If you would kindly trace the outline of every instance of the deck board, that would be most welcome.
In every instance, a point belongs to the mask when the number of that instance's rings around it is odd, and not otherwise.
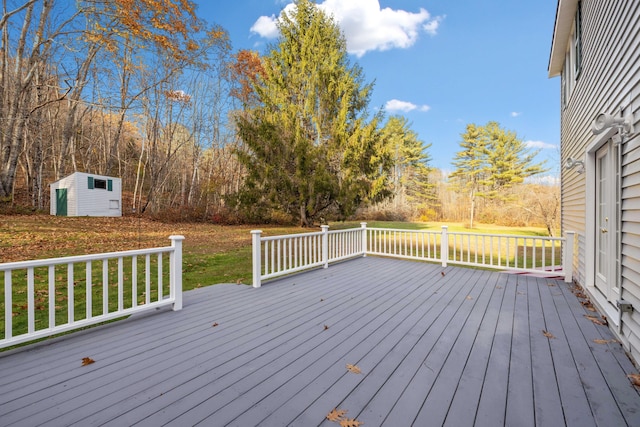
[[[530,425],[640,425],[640,395],[625,375],[637,372],[617,342],[597,343],[593,339],[614,340],[606,326],[596,325],[584,317],[588,313],[566,284],[554,280],[383,258],[366,257],[268,282],[260,290],[236,284],[216,285],[184,293],[184,310],[175,312],[165,309],[20,349],[0,354],[0,426],[63,425],[193,425],[336,426],[324,418],[334,407],[349,411],[346,415],[370,426],[439,425],[459,426]],[[363,372],[356,375],[345,369],[347,364],[357,365]],[[92,357],[97,363],[80,367],[82,357]],[[555,338],[545,337],[542,331],[549,331]]]

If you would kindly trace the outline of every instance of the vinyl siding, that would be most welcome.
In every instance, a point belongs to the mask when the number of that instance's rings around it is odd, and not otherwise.
[[[634,313],[623,315],[622,339],[636,360],[640,362],[640,137],[635,135],[640,134],[640,2],[628,0],[582,0],[582,68],[564,107],[561,106],[561,159],[563,164],[570,157],[584,160],[587,147],[597,139],[590,130],[594,118],[600,113],[619,114],[620,106],[629,106],[634,114],[635,130],[634,137],[623,144],[621,168],[621,272],[622,298],[634,304]],[[578,247],[574,261],[575,273],[574,279],[581,284],[585,284],[585,265],[590,262],[586,249],[586,193],[588,173],[578,174],[575,169],[567,171],[562,169],[562,226],[565,231],[572,230],[577,232]]]

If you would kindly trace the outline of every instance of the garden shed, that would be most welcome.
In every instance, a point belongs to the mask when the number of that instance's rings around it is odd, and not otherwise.
[[[121,179],[112,177],[81,172],[76,172],[55,182],[50,185],[50,214],[60,216],[94,216],[117,217],[122,215]]]

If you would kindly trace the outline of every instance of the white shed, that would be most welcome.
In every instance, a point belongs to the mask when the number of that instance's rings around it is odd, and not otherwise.
[[[55,182],[50,185],[50,214],[61,216],[98,216],[115,217],[122,216],[121,178],[117,178],[80,172],[76,172]]]

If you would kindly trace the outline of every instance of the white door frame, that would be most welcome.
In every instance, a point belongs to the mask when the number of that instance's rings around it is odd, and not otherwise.
[[[611,137],[619,131],[614,127],[602,133],[587,147],[585,159],[586,181],[586,202],[585,259],[585,286],[597,304],[607,315],[610,321],[617,325],[619,321],[618,311],[614,299],[619,298],[620,292],[618,285],[618,273],[616,263],[618,249],[615,244],[611,244],[611,255],[614,259],[609,273],[610,289],[609,295],[604,295],[595,285],[597,247],[596,242],[597,236],[595,232],[599,232],[599,226],[596,222],[596,195],[597,187],[596,176],[597,164],[596,153],[607,144],[611,144]],[[610,219],[610,227],[609,232],[612,236],[619,232],[617,228],[617,215],[620,215],[619,209],[616,205],[615,195],[612,195],[613,204],[612,208],[615,213],[615,217]],[[619,171],[614,171],[615,159],[612,158],[609,178],[617,183],[616,175]],[[614,155],[615,150],[610,150],[610,155]]]

